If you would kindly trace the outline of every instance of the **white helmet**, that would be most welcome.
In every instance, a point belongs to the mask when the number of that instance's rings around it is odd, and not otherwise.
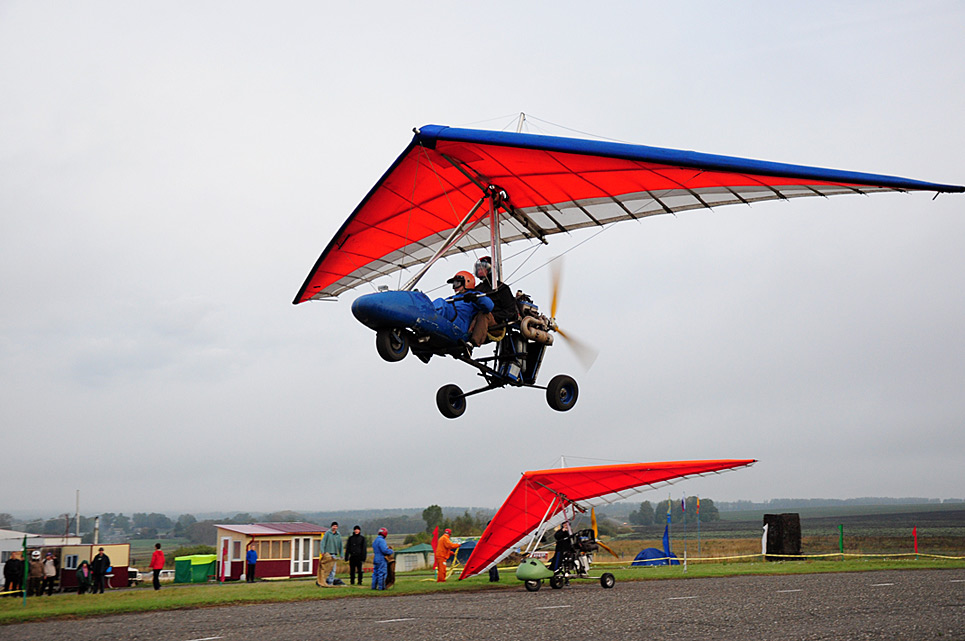
[[[41,552],[38,550],[33,550],[31,554],[31,558],[35,560],[39,560],[41,557]]]

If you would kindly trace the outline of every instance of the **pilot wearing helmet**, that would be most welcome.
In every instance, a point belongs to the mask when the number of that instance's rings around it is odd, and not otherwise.
[[[492,280],[492,259],[488,256],[484,256],[476,261],[474,267],[475,276],[477,280],[475,290],[481,293],[488,294],[494,291]]]
[[[32,550],[28,567],[28,573],[27,590],[28,596],[42,596],[43,566],[40,550]]]
[[[446,282],[453,286],[453,295],[446,299],[436,299],[433,303],[436,310],[444,317],[457,326],[461,333],[464,341],[470,339],[470,331],[473,319],[478,313],[487,314],[493,310],[493,301],[474,290],[475,282],[473,275],[465,271],[460,271]],[[477,342],[473,339],[473,344],[477,346],[483,341]]]
[[[518,314],[514,297],[508,285],[501,282],[496,283],[494,288],[492,277],[492,259],[488,256],[484,256],[475,262],[474,269],[477,282],[475,290],[486,295],[494,302],[493,317],[493,322],[488,323],[490,327],[495,324],[517,321]]]

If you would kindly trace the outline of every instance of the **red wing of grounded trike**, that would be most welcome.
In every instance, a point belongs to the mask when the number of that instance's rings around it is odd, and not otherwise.
[[[438,409],[450,419],[462,414],[467,396],[506,385],[547,389],[547,400],[552,408],[564,412],[575,404],[578,390],[573,378],[558,375],[545,387],[535,384],[544,352],[556,335],[567,338],[555,322],[555,297],[548,316],[524,296],[489,339],[498,347],[490,358],[473,357],[467,327],[451,322],[442,306],[414,288],[433,263],[446,256],[485,253],[491,257],[491,282],[497,285],[503,280],[501,251],[504,244],[519,242],[545,244],[555,234],[688,210],[806,197],[914,191],[962,193],[965,187],[886,176],[609,142],[427,125],[417,130],[410,143],[329,241],[293,301],[330,299],[376,279],[405,269],[412,276],[396,290],[367,294],[354,300],[353,315],[376,332],[376,348],[385,361],[402,360],[410,351],[426,363],[432,356],[452,356],[476,368],[487,385],[464,394],[456,385],[446,385],[437,394]]]
[[[738,460],[708,460],[642,463],[560,468],[524,472],[520,480],[495,515],[478,541],[461,574],[460,579],[471,577],[487,570],[513,552],[536,542],[551,528],[573,518],[576,512],[586,512],[594,507],[623,500],[635,494],[659,487],[683,478],[699,476],[747,467],[755,463],[754,459]]]

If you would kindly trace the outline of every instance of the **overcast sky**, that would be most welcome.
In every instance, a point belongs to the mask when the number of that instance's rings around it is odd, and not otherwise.
[[[309,510],[446,505],[498,506],[524,470],[567,464],[712,458],[759,458],[751,469],[680,484],[673,490],[724,500],[799,497],[920,496],[947,498],[965,496],[965,195],[894,194],[799,200],[665,216],[615,226],[568,253],[559,323],[601,351],[588,373],[563,346],[550,349],[541,376],[569,372],[581,383],[579,404],[565,415],[551,411],[539,390],[504,390],[470,398],[465,417],[450,422],[434,406],[435,389],[452,381],[469,390],[480,379],[455,361],[385,363],[375,354],[374,334],[350,316],[352,293],[336,303],[290,304],[306,275],[336,230],[423,123],[511,130],[523,110],[531,133],[599,136],[634,143],[965,184],[965,3],[925,0],[918,2],[462,3],[0,2],[0,419],[3,437],[0,511],[72,512],[80,488],[82,513]],[[517,276],[590,237],[585,232],[552,240]],[[548,305],[548,274],[545,268],[512,283]],[[431,270],[424,283],[439,283],[470,263],[452,259]]]

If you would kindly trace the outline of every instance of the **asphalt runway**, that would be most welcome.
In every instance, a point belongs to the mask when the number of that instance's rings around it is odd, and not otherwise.
[[[559,591],[545,586],[537,593],[514,590],[435,594],[365,599],[333,599],[313,602],[240,606],[116,616],[71,621],[54,621],[0,627],[0,640],[85,640],[239,641],[341,639],[409,641],[422,640],[561,639],[770,639],[793,640],[846,639],[965,639],[965,569],[777,576],[750,576],[708,579],[623,582],[606,591],[596,582],[577,582]]]

